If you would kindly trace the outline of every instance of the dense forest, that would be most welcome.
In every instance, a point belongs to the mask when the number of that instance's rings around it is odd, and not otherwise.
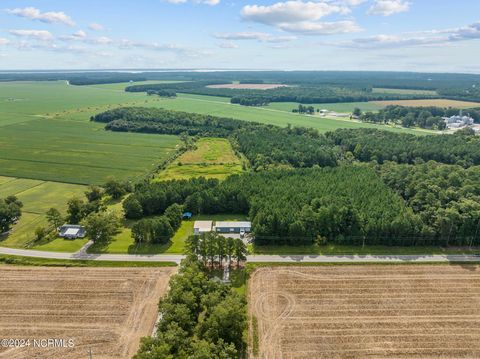
[[[405,199],[408,206],[412,208],[414,212],[420,215],[424,227],[422,232],[436,236],[442,245],[468,245],[479,244],[478,236],[480,232],[480,167],[476,166],[465,169],[459,166],[440,164],[432,161],[425,164],[417,165],[400,165],[393,163],[387,163],[381,166],[377,166],[377,170],[383,181]]]
[[[480,90],[478,82],[476,83],[478,84],[469,86],[465,88],[452,87],[448,87],[442,88],[438,90],[439,95],[443,96],[443,97],[451,99],[467,101],[480,102]]]
[[[442,117],[450,117],[459,114],[462,110],[453,108],[431,107],[409,107],[392,105],[394,106],[388,106],[375,113],[371,112],[362,113],[359,117],[360,120],[365,122],[382,123],[393,123],[398,124],[404,127],[416,127],[441,130],[445,129],[447,127]],[[466,110],[463,110],[464,113],[469,115],[476,121],[480,121],[480,111],[473,109]]]
[[[456,164],[466,167],[474,165],[480,165],[480,137],[465,135],[461,133],[450,135],[421,136],[370,129],[340,129],[325,135],[344,151],[352,154],[355,159],[363,162],[376,161],[380,163],[387,161],[393,161],[399,163],[414,163],[433,160],[441,163]]]

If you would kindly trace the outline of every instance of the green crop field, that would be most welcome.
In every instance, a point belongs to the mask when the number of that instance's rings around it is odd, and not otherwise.
[[[197,141],[195,150],[189,151],[185,153],[169,165],[166,169],[162,171],[156,176],[155,180],[159,181],[164,180],[181,179],[185,179],[202,176],[208,178],[224,179],[228,176],[234,174],[242,173],[242,161],[235,154],[228,140],[219,138],[202,138]]]
[[[0,244],[4,246],[19,247],[21,248],[34,240],[34,232],[37,227],[47,225],[45,214],[49,208],[54,207],[63,212],[66,210],[66,204],[69,199],[75,197],[82,197],[86,189],[86,186],[70,184],[26,179],[4,177],[0,177],[0,199],[10,195],[15,195],[23,202],[22,215],[19,222],[14,226],[11,234],[0,239]],[[69,247],[77,250],[83,245],[83,241],[69,241]],[[43,249],[41,245],[38,249]]]
[[[26,82],[0,83],[0,101],[5,101],[0,108],[0,126],[2,135],[0,139],[0,175],[80,184],[103,183],[110,176],[121,180],[136,177],[152,170],[171,153],[179,142],[178,137],[124,133],[115,133],[103,130],[103,125],[88,121],[90,115],[113,107],[124,105],[145,105],[145,101],[151,101],[143,94],[132,94],[110,90],[102,90],[90,87],[69,86],[63,82],[44,82],[38,83]]]

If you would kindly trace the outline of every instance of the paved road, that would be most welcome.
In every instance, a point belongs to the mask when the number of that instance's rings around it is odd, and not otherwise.
[[[480,256],[468,255],[383,255],[251,255],[247,257],[247,262],[258,263],[266,263],[270,262],[287,263],[300,263],[304,262],[313,263],[377,263],[381,262],[386,263],[427,262],[480,262]],[[115,261],[135,262],[141,261],[160,262],[165,261],[179,263],[184,257],[183,255],[167,254],[145,255],[113,254],[89,254],[84,250],[74,253],[51,252],[0,247],[0,254],[51,259],[80,260]]]

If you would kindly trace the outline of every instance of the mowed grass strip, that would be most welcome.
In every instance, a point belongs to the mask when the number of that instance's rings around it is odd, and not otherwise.
[[[110,176],[123,180],[141,175],[152,170],[172,152],[179,143],[179,139],[175,136],[126,133],[116,133],[104,130],[103,125],[94,123],[45,119],[37,119],[26,122],[16,124],[2,128],[2,137],[0,141],[0,175],[83,184],[102,183]]]
[[[242,172],[242,163],[241,159],[237,157],[232,148],[230,143],[227,139],[217,138],[202,138],[196,142],[196,149],[185,153],[167,167],[156,176],[155,181],[179,179],[186,179],[198,177],[224,179],[230,175],[234,174],[238,174]]]
[[[322,110],[323,109],[330,111],[342,113],[351,113],[356,108],[360,108],[363,112],[372,111],[377,111],[384,107],[371,102],[349,102],[347,103],[319,103],[303,105],[306,106],[312,106],[316,109]],[[273,109],[283,111],[290,112],[294,109],[298,109],[300,103],[292,102],[274,102],[264,107],[267,109]]]

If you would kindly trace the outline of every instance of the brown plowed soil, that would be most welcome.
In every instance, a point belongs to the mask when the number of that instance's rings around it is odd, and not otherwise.
[[[458,266],[438,265],[349,266],[324,267],[267,267],[256,270],[249,281],[249,296],[250,314],[258,317],[259,359],[312,358],[480,358],[480,267],[471,265]]]
[[[16,359],[25,358],[88,358],[90,349],[94,358],[131,358],[138,349],[140,338],[151,334],[157,317],[157,305],[160,298],[166,292],[170,276],[175,272],[176,268],[68,268],[0,266],[0,339],[7,338],[31,339],[31,347],[17,348],[0,348],[0,358]],[[33,339],[73,339],[74,348],[39,348],[33,346]]]

